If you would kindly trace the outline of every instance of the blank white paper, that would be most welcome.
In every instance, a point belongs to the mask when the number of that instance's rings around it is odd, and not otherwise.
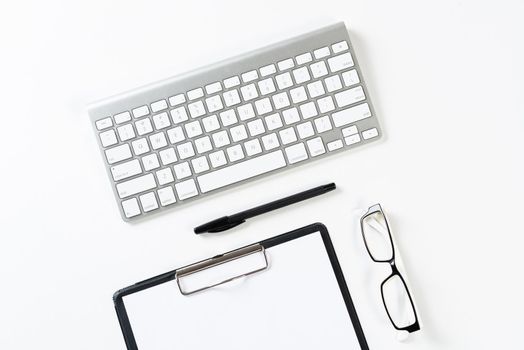
[[[216,349],[249,350],[303,349],[358,350],[360,347],[321,236],[318,232],[266,249],[269,265],[269,269],[240,280],[188,296],[181,295],[175,280],[128,296],[123,299],[139,350],[173,350],[178,349],[191,350]]]

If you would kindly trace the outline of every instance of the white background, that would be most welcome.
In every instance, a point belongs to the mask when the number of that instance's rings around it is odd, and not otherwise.
[[[15,1],[0,5],[1,212],[0,217],[0,349],[125,349],[112,303],[111,294],[119,288],[186,263],[316,221],[324,222],[329,228],[371,349],[485,349],[522,347],[524,312],[522,275],[524,170],[522,156],[524,145],[524,74],[523,25],[524,6],[521,1],[347,1],[275,1],[251,3],[244,1],[85,1]],[[136,225],[126,224],[120,219],[85,108],[89,102],[237,54],[341,19],[346,22],[386,137],[381,142],[222,193]],[[379,284],[389,271],[370,261],[357,230],[358,210],[380,201],[388,215],[419,307],[424,329],[405,343],[398,343],[380,302]],[[196,237],[191,228],[205,221],[332,180],[340,187],[336,192],[258,218],[228,233]]]

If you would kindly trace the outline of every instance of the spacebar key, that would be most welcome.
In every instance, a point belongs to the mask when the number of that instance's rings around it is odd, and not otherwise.
[[[202,193],[208,192],[252,177],[286,166],[286,163],[282,151],[278,150],[237,164],[208,173],[197,178]]]

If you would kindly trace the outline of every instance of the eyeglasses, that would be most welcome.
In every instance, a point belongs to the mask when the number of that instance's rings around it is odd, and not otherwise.
[[[360,220],[362,234],[366,248],[372,260],[379,263],[389,263],[393,272],[382,282],[381,287],[382,300],[388,316],[393,325],[397,330],[404,331],[411,333],[420,330],[418,319],[413,300],[404,279],[398,270],[395,261],[395,251],[391,232],[385,216],[379,203],[370,207]]]

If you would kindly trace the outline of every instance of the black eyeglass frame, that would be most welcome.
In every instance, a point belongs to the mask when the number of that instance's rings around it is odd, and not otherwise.
[[[395,328],[400,331],[406,331],[410,333],[420,330],[420,326],[415,306],[411,294],[405,281],[398,269],[395,263],[395,249],[390,228],[385,214],[380,204],[376,204],[368,208],[370,209],[360,218],[361,231],[365,246],[368,253],[373,261],[379,263],[388,263],[392,270],[391,274],[381,283],[381,295],[384,307],[388,316],[388,317]],[[415,318],[415,320],[413,324],[403,327],[398,327],[391,316],[386,303],[384,295],[384,286],[386,282],[395,276],[399,277],[403,284],[409,299]],[[379,260],[374,258],[369,248],[364,232],[364,221],[367,217],[376,213],[380,213],[383,217],[385,222],[391,246],[392,254],[391,259]]]

